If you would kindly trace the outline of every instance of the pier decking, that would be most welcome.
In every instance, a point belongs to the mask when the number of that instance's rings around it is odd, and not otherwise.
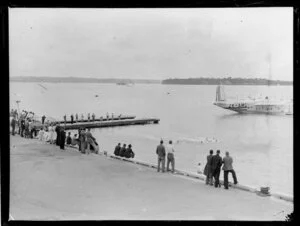
[[[67,123],[66,126],[63,122],[61,125],[64,126],[65,130],[67,130],[78,129],[82,127],[87,128],[97,128],[106,127],[123,126],[136,125],[153,124],[157,124],[160,120],[161,119],[153,118],[143,118],[141,119],[135,119],[117,120],[103,121],[83,122],[76,123],[70,124],[72,123]]]

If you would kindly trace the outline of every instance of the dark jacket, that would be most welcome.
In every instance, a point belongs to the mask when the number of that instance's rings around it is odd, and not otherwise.
[[[120,155],[120,150],[121,148],[118,144],[115,148],[114,153],[117,157],[118,156]]]
[[[63,149],[64,149],[66,135],[65,131],[61,130],[60,135],[60,148]]]
[[[127,158],[131,158],[133,153],[132,149],[131,148],[127,148],[124,154],[125,157]]]
[[[90,131],[88,131],[84,134],[86,134],[86,141],[91,144],[93,143],[95,139],[92,135]]]
[[[165,148],[164,145],[161,144],[157,146],[156,152],[159,158],[165,158],[166,154]]]
[[[127,148],[122,147],[120,150],[119,156],[122,157],[124,157],[126,149]]]
[[[67,135],[66,144],[70,145],[72,143],[72,139],[69,135],[68,137]]]
[[[204,171],[204,175],[208,176],[212,171],[211,169],[212,167],[212,159],[213,155],[208,155],[207,157],[207,161]]]
[[[211,170],[213,171],[217,169],[217,170],[221,170],[220,169],[222,165],[222,158],[218,155],[214,155],[211,160]]]
[[[13,117],[11,121],[11,126],[14,127],[15,127],[16,123],[16,121]]]

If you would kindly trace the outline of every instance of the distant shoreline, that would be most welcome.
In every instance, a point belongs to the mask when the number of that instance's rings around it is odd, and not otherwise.
[[[83,78],[77,77],[79,78],[71,77],[33,77],[35,76],[22,77],[18,76],[20,77],[10,77],[10,82],[32,82],[59,83],[111,83],[118,84],[116,83],[135,84],[161,84],[161,80],[147,79],[128,79],[108,78],[104,79],[90,78]]]
[[[174,85],[221,85],[219,84],[226,85],[230,85],[237,86],[235,85],[256,86],[293,86],[293,81],[270,80],[257,78],[252,79],[232,78],[200,78],[178,79],[155,80],[153,79],[128,79],[108,78],[102,79],[92,78],[58,77],[40,77],[28,76],[24,77],[18,76],[20,77],[10,77],[10,82],[24,82],[31,83],[35,82],[46,83],[95,83],[118,84],[122,83],[127,84],[151,84]]]

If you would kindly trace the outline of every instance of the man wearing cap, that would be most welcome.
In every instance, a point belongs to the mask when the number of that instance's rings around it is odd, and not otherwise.
[[[119,142],[118,144],[115,148],[114,152],[115,156],[119,156],[121,148],[121,144]]]
[[[235,184],[239,183],[238,182],[237,179],[236,174],[232,166],[233,160],[231,156],[229,156],[229,152],[227,150],[226,155],[223,159],[223,164],[224,164],[222,169],[224,170],[224,185],[225,189],[228,189],[228,173],[231,172],[233,177],[234,183]]]
[[[165,168],[165,158],[166,154],[164,145],[163,144],[163,140],[161,140],[159,145],[157,146],[156,153],[158,156],[158,168],[157,170],[159,173],[160,169],[160,165],[162,165],[162,171],[164,174]]]

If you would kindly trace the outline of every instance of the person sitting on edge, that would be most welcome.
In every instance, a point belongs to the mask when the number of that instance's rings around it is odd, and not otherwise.
[[[80,142],[79,141],[77,137],[77,134],[74,134],[73,139],[72,137],[71,145],[75,146],[76,145]]]
[[[71,134],[71,132],[68,132],[68,135],[66,139],[66,143],[67,145],[71,145],[72,141]]]
[[[163,140],[161,140],[159,145],[157,146],[156,153],[158,157],[158,166],[157,170],[159,173],[160,169],[160,165],[162,165],[162,171],[164,174],[165,168],[165,158],[166,154],[164,145],[163,144]]]
[[[229,172],[232,173],[233,178],[234,182],[234,184],[237,184],[238,183],[237,179],[236,174],[232,166],[233,160],[231,156],[229,156],[229,152],[227,150],[226,155],[223,159],[223,164],[224,164],[222,168],[224,171],[224,188],[227,189],[228,189],[228,174]]]
[[[126,149],[126,144],[123,144],[123,146],[120,150],[120,154],[119,155],[120,157],[124,157],[124,156]]]
[[[125,152],[124,156],[127,158],[134,158],[134,152],[133,152],[131,147],[132,147],[130,143],[128,146],[128,147]]]
[[[119,142],[118,144],[115,148],[114,152],[115,156],[119,156],[120,154],[121,145]]]
[[[31,136],[32,138],[36,138],[37,136],[37,132],[36,127],[37,126],[33,125],[31,131]]]

